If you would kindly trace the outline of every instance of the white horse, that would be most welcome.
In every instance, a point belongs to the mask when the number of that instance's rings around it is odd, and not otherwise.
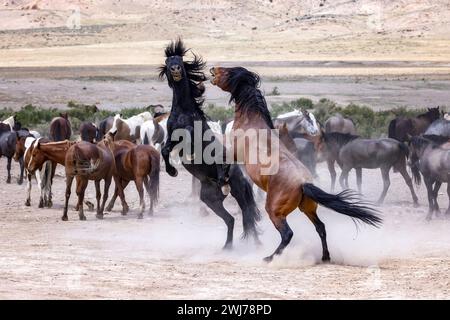
[[[11,131],[15,131],[14,130],[15,123],[14,116],[12,116],[8,118],[1,122],[5,124],[6,124],[10,126]]]
[[[313,113],[309,112],[306,110],[297,110],[299,109],[293,111],[279,115],[274,121],[274,125],[282,124],[286,123],[287,127],[290,132],[302,131],[307,134],[313,136],[317,136],[320,132],[320,127]]]

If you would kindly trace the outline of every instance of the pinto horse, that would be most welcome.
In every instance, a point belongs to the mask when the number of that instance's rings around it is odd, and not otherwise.
[[[322,261],[329,261],[330,257],[327,244],[325,226],[318,216],[317,211],[318,203],[347,216],[373,226],[380,226],[382,219],[377,215],[377,211],[360,200],[355,199],[356,195],[348,189],[336,195],[326,193],[312,183],[313,178],[308,169],[279,142],[277,136],[271,134],[274,127],[265,99],[258,88],[260,81],[259,76],[241,67],[231,68],[213,67],[210,71],[212,76],[211,83],[231,94],[231,99],[235,104],[235,116],[233,129],[238,132],[245,132],[257,130],[256,134],[243,141],[235,134],[232,141],[235,160],[244,163],[248,174],[255,183],[267,193],[265,208],[272,222],[281,235],[281,242],[273,254],[265,258],[267,262],[272,261],[273,257],[281,253],[291,240],[293,233],[286,220],[287,216],[297,208],[304,212],[315,226],[322,243]],[[263,170],[265,165],[260,158],[251,154],[255,147],[258,154],[265,152],[274,157],[272,164],[279,169],[268,174]],[[274,146],[278,146],[279,150],[275,150]]]
[[[211,130],[207,122],[207,118],[201,108],[205,88],[202,83],[206,78],[203,69],[205,65],[201,58],[195,55],[193,61],[184,61],[183,58],[188,50],[184,46],[183,41],[179,40],[169,44],[165,50],[166,62],[160,69],[160,78],[167,78],[168,84],[173,91],[173,100],[170,114],[167,123],[168,137],[163,146],[161,153],[165,163],[166,172],[171,176],[175,177],[178,173],[177,169],[170,163],[170,154],[174,150],[184,158],[182,164],[185,169],[199,180],[201,184],[200,199],[216,214],[224,221],[227,227],[227,238],[223,249],[227,249],[232,247],[234,225],[234,217],[223,207],[223,202],[228,193],[227,186],[229,186],[231,194],[237,201],[242,211],[244,236],[251,235],[259,242],[256,224],[260,216],[250,184],[244,177],[238,165],[226,165],[220,158],[223,154],[223,146]],[[186,135],[181,139],[191,151],[174,149],[179,142],[173,133],[182,132]],[[204,156],[206,148],[215,147],[212,161],[206,161]],[[197,139],[194,135],[194,127],[201,128],[202,138],[208,135],[210,139]],[[192,141],[187,141],[190,135]]]
[[[152,215],[154,205],[158,202],[159,188],[160,160],[159,152],[153,147],[146,145],[136,145],[131,142],[126,140],[114,141],[114,136],[111,132],[104,136],[105,144],[109,147],[115,158],[116,170],[114,176],[114,180],[116,185],[115,192],[105,211],[111,211],[118,195],[122,203],[122,214],[124,215],[128,212],[129,208],[124,195],[124,190],[130,181],[134,181],[140,198],[140,207],[139,218],[143,218],[143,213],[145,209],[144,190],[144,185],[150,198],[150,203],[149,214]]]
[[[128,140],[134,142],[141,143],[140,139],[141,127],[144,122],[151,120],[153,120],[151,113],[146,111],[131,117],[127,119],[123,119],[121,114],[116,114],[114,117],[112,126],[109,132],[115,134],[118,140]]]

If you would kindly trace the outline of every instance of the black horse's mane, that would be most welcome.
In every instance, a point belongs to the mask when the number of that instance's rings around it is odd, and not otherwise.
[[[236,110],[243,112],[255,111],[259,113],[271,129],[274,129],[272,119],[265,100],[262,93],[258,88],[260,84],[260,77],[255,73],[251,72],[244,68],[241,67],[231,68],[229,72],[227,82],[231,94],[230,103],[235,102],[239,109]]]
[[[202,70],[206,67],[206,63],[201,57],[196,55],[197,54],[192,53],[194,57],[192,61],[184,61],[183,59],[183,64],[187,77],[189,81],[189,85],[192,96],[194,99],[194,103],[199,112],[202,117],[206,117],[201,107],[204,101],[203,95],[205,90],[205,88],[202,82],[208,80]],[[166,58],[174,56],[179,56],[183,58],[190,49],[186,49],[183,40],[179,39],[174,42],[173,40],[165,49],[165,54]],[[163,79],[167,74],[168,69],[166,64],[159,67],[159,78]],[[170,88],[173,88],[173,84],[169,79],[168,84]]]
[[[447,137],[442,136],[438,135],[424,135],[420,136],[415,136],[411,137],[410,141],[413,146],[416,147],[420,148],[425,147],[431,144],[432,148],[436,148],[449,141],[449,138]]]
[[[323,137],[325,141],[334,141],[340,146],[342,146],[346,144],[355,139],[360,138],[359,136],[346,133],[335,132],[331,132],[329,133],[323,133]]]

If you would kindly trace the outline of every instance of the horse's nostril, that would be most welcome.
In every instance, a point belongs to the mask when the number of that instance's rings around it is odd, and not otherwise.
[[[170,67],[171,71],[176,72],[180,71],[181,69],[182,68],[178,65],[174,65]]]

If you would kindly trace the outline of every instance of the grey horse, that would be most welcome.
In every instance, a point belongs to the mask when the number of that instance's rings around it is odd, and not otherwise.
[[[346,118],[344,117],[340,114],[335,114],[337,115],[332,116],[328,119],[326,121],[324,125],[326,133],[337,132],[348,134],[356,135],[356,128],[354,123],[350,118]]]
[[[0,130],[0,158],[3,156],[7,158],[7,171],[8,173],[6,183],[11,183],[11,167],[12,159],[15,153],[16,149],[16,145],[17,137],[29,135],[29,132],[26,130],[13,131],[7,130]],[[20,175],[18,181],[19,186],[23,183],[24,173],[24,168],[23,157],[19,158],[20,170]]]
[[[383,203],[390,185],[389,171],[392,167],[395,172],[399,172],[402,176],[410,190],[415,207],[418,205],[418,199],[413,187],[411,177],[407,174],[406,163],[409,153],[408,147],[404,144],[394,139],[387,138],[381,139],[363,139],[352,135],[337,133],[327,134],[333,136],[340,146],[338,161],[342,168],[342,170],[339,181],[342,188],[348,188],[348,175],[351,169],[355,168],[356,172],[358,190],[361,194],[362,186],[362,168],[373,169],[380,168],[383,180],[383,190],[378,200],[379,204]],[[328,141],[333,140],[329,136]]]
[[[424,135],[432,135],[443,136],[449,138],[450,138],[450,120],[442,119],[438,119],[433,122],[428,128],[425,132]]]
[[[442,141],[438,142],[432,141],[429,136],[428,138],[418,136],[420,137],[412,137],[409,142],[410,156],[410,164],[414,179],[417,184],[421,183],[421,173],[425,184],[426,185],[429,205],[429,211],[426,219],[430,221],[433,213],[439,213],[439,207],[437,201],[437,196],[442,183],[447,183],[447,193],[450,201],[450,147],[443,147]],[[446,214],[450,214],[450,202],[449,207],[446,212]]]

